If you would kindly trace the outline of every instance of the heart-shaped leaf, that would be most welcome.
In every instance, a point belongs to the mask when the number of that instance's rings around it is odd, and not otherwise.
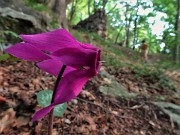
[[[54,110],[53,115],[59,117],[57,116],[62,117],[65,112],[67,108],[67,103],[62,103],[64,104],[60,104],[56,106],[55,106]]]
[[[48,106],[49,105],[50,105],[53,93],[53,91],[51,90],[44,90],[40,91],[37,95],[37,98],[38,104],[44,107]],[[62,103],[64,104],[60,104],[56,106],[55,106],[53,114],[55,116],[63,116],[63,115],[65,112],[67,108],[67,103]]]

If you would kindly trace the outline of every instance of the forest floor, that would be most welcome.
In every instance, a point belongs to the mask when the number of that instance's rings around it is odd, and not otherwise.
[[[54,119],[54,125],[53,134],[56,135],[111,135],[179,135],[180,133],[178,129],[177,124],[172,121],[169,116],[164,113],[161,109],[153,104],[152,101],[163,100],[180,105],[180,99],[176,95],[180,82],[180,72],[176,70],[171,71],[167,70],[165,75],[173,81],[173,86],[165,79],[160,83],[159,79],[163,77],[159,74],[159,71],[155,72],[156,70],[146,75],[141,69],[133,69],[129,67],[121,67],[103,66],[104,69],[110,74],[115,77],[117,81],[127,88],[129,92],[133,92],[139,94],[134,98],[129,99],[123,98],[117,98],[113,96],[107,96],[102,94],[99,89],[104,80],[100,75],[93,78],[86,84],[84,89],[77,98],[69,102],[68,103],[68,107],[63,117]],[[52,89],[55,81],[55,78],[38,69],[30,62],[25,61],[7,62],[0,61],[0,135],[46,135],[48,122],[46,117],[36,122],[32,122],[31,119],[35,111],[41,108],[37,103],[36,96],[37,92],[43,89]],[[175,83],[177,87],[174,87]]]

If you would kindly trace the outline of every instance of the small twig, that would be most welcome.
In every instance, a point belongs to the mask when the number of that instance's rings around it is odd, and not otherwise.
[[[81,98],[77,97],[76,99],[77,99],[84,102],[97,106],[103,109],[104,111],[114,115],[115,116],[120,118],[127,119],[136,120],[132,118],[133,117],[121,116],[117,115],[113,113],[106,108],[99,104],[89,101],[85,100]]]
[[[156,114],[152,109],[152,112],[157,123],[158,118],[157,120],[157,115]]]
[[[172,130],[174,131],[174,127],[175,127],[172,117],[170,115],[170,121]]]
[[[144,104],[140,104],[142,105],[135,105],[131,107],[130,107],[127,109],[133,110],[138,109],[144,106]]]
[[[81,98],[77,97],[76,99],[77,99],[84,102],[95,105],[103,109],[104,110],[106,109],[99,104],[89,101],[85,100]]]
[[[75,111],[70,107],[68,105],[67,108],[68,109],[73,112]]]

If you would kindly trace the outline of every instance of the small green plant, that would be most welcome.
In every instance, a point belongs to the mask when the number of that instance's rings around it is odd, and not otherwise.
[[[9,59],[10,57],[10,55],[8,54],[4,54],[0,55],[0,61],[5,61]]]
[[[42,107],[46,107],[51,104],[51,103],[53,92],[52,90],[44,90],[40,91],[37,95],[37,98],[38,104],[42,106]],[[65,112],[67,108],[67,103],[63,103],[63,104],[56,105],[53,112],[53,115],[58,117],[62,117]]]
[[[10,35],[16,38],[21,38],[18,34],[12,31],[8,30],[4,30],[3,33],[9,35]]]

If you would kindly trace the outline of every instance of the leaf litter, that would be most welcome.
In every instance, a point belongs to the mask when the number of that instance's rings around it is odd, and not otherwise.
[[[148,88],[146,93],[150,95],[157,94],[162,94],[167,95],[165,89],[155,88],[152,90],[156,91],[153,93],[148,84],[145,78],[141,79],[138,81],[133,78],[134,73],[127,69],[119,69],[117,73],[107,69],[109,73],[116,75],[117,80],[126,86],[130,90],[141,93],[134,99],[120,99],[110,96],[106,96],[100,93],[98,89],[102,82],[102,78],[99,76],[95,77],[88,82],[85,87],[83,92],[73,101],[68,102],[68,108],[63,117],[57,118],[54,119],[54,127],[53,134],[62,134],[66,135],[73,134],[90,135],[88,134],[99,135],[106,135],[104,134],[113,135],[178,135],[179,133],[175,123],[174,127],[169,117],[161,111],[161,109],[150,103],[151,96],[147,98],[141,91],[142,87]],[[47,126],[48,122],[46,117],[39,121],[33,123],[31,119],[34,113],[39,107],[36,100],[36,95],[38,91],[45,89],[52,89],[55,81],[55,78],[40,70],[34,67],[31,62],[22,61],[20,62],[1,62],[0,73],[0,87],[1,91],[0,96],[4,98],[6,102],[0,102],[0,133],[3,135],[7,134],[12,135],[20,134],[27,135],[47,135]],[[138,87],[134,90],[131,89],[135,86]],[[144,84],[139,86],[139,83]],[[130,84],[133,86],[127,86]],[[67,123],[67,118],[69,122]]]

